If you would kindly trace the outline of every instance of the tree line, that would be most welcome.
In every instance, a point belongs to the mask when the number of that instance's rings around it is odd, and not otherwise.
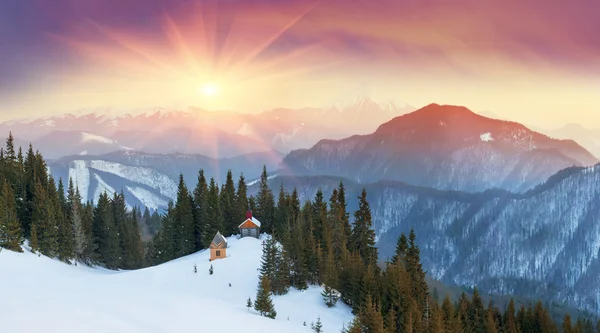
[[[281,185],[276,199],[267,182],[267,171],[263,169],[257,195],[248,196],[245,178],[241,175],[236,185],[230,172],[220,189],[214,179],[207,180],[201,169],[196,187],[191,192],[180,176],[176,203],[170,203],[165,213],[160,215],[134,207],[127,209],[123,193],[102,194],[97,203],[83,202],[76,185],[69,181],[67,189],[49,175],[42,155],[30,146],[25,156],[14,148],[12,135],[8,136],[5,148],[0,150],[0,247],[15,251],[22,251],[23,240],[28,238],[31,251],[70,263],[102,265],[112,269],[133,269],[162,263],[206,248],[218,230],[226,237],[237,233],[237,227],[249,209],[262,222],[261,231],[273,236],[264,243],[259,287],[254,305],[261,314],[271,317],[277,316],[269,297],[287,293],[290,288],[305,290],[311,285],[323,285],[323,298],[327,306],[334,307],[340,301],[348,305],[357,316],[344,332],[460,332],[477,333],[554,332],[583,333],[600,332],[600,324],[594,326],[589,320],[578,319],[574,324],[567,315],[561,325],[552,321],[547,310],[539,303],[516,310],[512,301],[506,309],[500,309],[492,304],[485,306],[476,289],[471,298],[463,294],[456,303],[446,297],[441,303],[432,296],[427,285],[414,232],[399,237],[395,256],[385,263],[380,262],[375,242],[371,213],[365,189],[360,195],[358,208],[351,224],[346,202],[346,189],[341,181],[328,200],[320,190],[313,199],[301,203],[297,190],[287,193]],[[155,236],[148,242],[142,242],[140,225],[145,225]]]

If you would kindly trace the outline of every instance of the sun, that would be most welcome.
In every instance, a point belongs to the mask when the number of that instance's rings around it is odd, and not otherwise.
[[[213,96],[217,94],[218,94],[219,90],[218,86],[212,83],[207,83],[202,86],[201,85],[200,91],[203,95],[208,96]]]

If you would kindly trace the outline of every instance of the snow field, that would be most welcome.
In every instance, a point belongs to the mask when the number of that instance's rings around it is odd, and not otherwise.
[[[83,266],[70,266],[43,256],[39,257],[28,252],[20,254],[4,250],[0,252],[0,318],[3,333],[13,333],[47,331],[78,332],[206,332],[214,330],[221,332],[311,332],[309,324],[321,316],[324,332],[339,332],[342,326],[350,322],[353,317],[349,308],[339,302],[332,310],[326,307],[320,295],[321,287],[312,287],[303,292],[292,290],[286,295],[273,297],[277,316],[275,320],[261,317],[252,309],[246,309],[246,300],[250,297],[254,300],[258,283],[258,271],[262,249],[261,241],[253,238],[238,239],[232,236],[228,241],[227,258],[208,262],[209,252],[203,251],[157,266],[135,271],[113,271]],[[212,263],[214,274],[209,275],[209,268]],[[192,272],[195,263],[197,267],[197,273]]]

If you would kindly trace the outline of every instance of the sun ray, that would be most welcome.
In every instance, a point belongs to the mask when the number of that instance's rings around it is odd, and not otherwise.
[[[135,41],[112,31],[106,28],[95,22],[90,20],[91,24],[106,37],[110,39],[118,44],[122,47],[128,50],[137,54],[147,60],[153,63],[163,69],[176,74],[183,75],[183,72],[164,62],[155,57],[149,52],[142,50],[142,45]]]
[[[195,73],[199,72],[199,66],[197,60],[191,52],[180,31],[171,17],[168,13],[164,13],[164,30],[167,36],[176,47],[184,58]]]
[[[276,41],[287,31],[295,25],[310,12],[315,8],[319,1],[316,1],[307,8],[297,15],[274,33],[274,34],[269,37],[255,49],[250,52],[244,59],[237,64],[231,67],[239,68],[247,65],[258,57],[259,55]]]
[[[262,66],[258,66],[246,75],[253,75],[251,76],[259,75],[266,71],[275,69],[277,66],[282,65],[289,62],[318,49],[330,43],[333,40],[329,39],[293,50],[292,51],[276,57]]]

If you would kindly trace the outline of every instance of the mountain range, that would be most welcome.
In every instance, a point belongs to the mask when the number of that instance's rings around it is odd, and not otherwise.
[[[394,253],[396,241],[401,232],[407,234],[413,227],[417,235],[425,235],[418,240],[424,269],[434,278],[448,284],[471,287],[475,285],[485,293],[522,295],[534,299],[540,298],[600,313],[600,223],[600,209],[598,205],[600,198],[600,166],[586,168],[576,167],[563,170],[538,187],[524,193],[514,193],[502,190],[490,190],[479,193],[445,191],[409,185],[395,181],[382,181],[370,184],[359,184],[350,180],[332,176],[278,176],[270,180],[270,186],[277,189],[281,184],[288,190],[297,189],[301,200],[312,199],[320,188],[327,199],[342,179],[347,190],[348,212],[358,209],[358,198],[363,187],[367,189],[379,254],[388,258]],[[249,193],[256,193],[258,189],[256,185],[249,187]]]
[[[277,152],[254,153],[231,158],[215,159],[201,155],[171,154],[166,155],[145,153],[133,151],[120,151],[107,154],[94,156],[69,156],[48,162],[48,167],[54,178],[71,179],[81,192],[83,201],[91,200],[95,202],[104,191],[110,193],[123,190],[129,206],[141,206],[156,210],[166,208],[169,201],[175,201],[180,173],[189,187],[193,188],[197,182],[199,170],[203,169],[208,180],[213,176],[217,182],[221,184],[225,182],[227,171],[231,170],[236,184],[239,176],[243,174],[248,180],[257,179],[265,166],[270,170],[276,169],[283,156]]]
[[[378,104],[363,96],[348,106],[341,107],[289,109],[281,108],[267,111],[257,114],[240,113],[229,111],[209,111],[192,107],[185,111],[156,108],[128,113],[117,113],[106,110],[83,111],[56,116],[6,121],[0,124],[0,134],[7,136],[11,130],[21,144],[31,143],[43,150],[46,157],[52,159],[72,155],[96,155],[122,150],[133,150],[156,154],[200,154],[215,158],[226,158],[252,153],[276,150],[285,153],[294,149],[310,147],[322,138],[341,138],[358,133],[370,133],[380,124],[394,117],[415,110],[410,105],[399,106],[392,102]]]
[[[52,156],[47,165],[54,177],[74,180],[86,200],[96,200],[102,191],[124,191],[129,206],[140,205],[159,210],[176,198],[178,177],[182,173],[189,188],[194,188],[200,168],[223,184],[226,171],[231,169],[236,180],[243,172],[251,194],[257,191],[256,180],[265,165],[270,172],[270,187],[276,190],[282,183],[287,189],[297,188],[302,199],[313,198],[319,188],[328,196],[342,180],[348,189],[349,211],[357,209],[357,197],[364,186],[367,190],[380,254],[390,257],[398,235],[413,228],[418,233],[423,263],[431,277],[448,284],[479,287],[489,294],[514,294],[560,302],[600,313],[600,231],[598,202],[600,198],[600,167],[594,155],[571,139],[554,139],[555,135],[544,135],[518,123],[485,117],[460,106],[432,104],[412,112],[391,104],[382,106],[363,98],[352,107],[321,109],[278,109],[254,115],[191,109],[185,112],[160,110],[133,115],[86,114],[2,123],[0,130],[14,132],[20,145],[31,140],[44,156]]]
[[[312,148],[293,151],[285,157],[282,172],[297,175],[339,175],[360,183],[369,183],[383,179],[400,181],[419,186],[466,191],[481,191],[491,188],[500,188],[513,191],[524,191],[544,181],[560,170],[573,166],[589,166],[598,163],[597,159],[573,140],[558,140],[533,131],[520,124],[485,117],[472,112],[465,107],[431,104],[414,112],[397,117],[383,124],[373,133],[366,135],[356,135],[340,140],[321,140]]]

